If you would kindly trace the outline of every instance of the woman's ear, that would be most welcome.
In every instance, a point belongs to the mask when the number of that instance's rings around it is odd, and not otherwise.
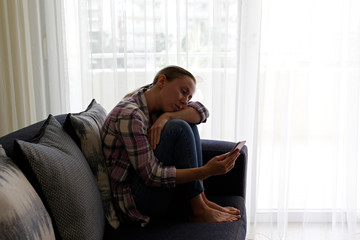
[[[164,85],[167,80],[165,75],[160,75],[158,78],[157,85],[161,88],[163,88]]]

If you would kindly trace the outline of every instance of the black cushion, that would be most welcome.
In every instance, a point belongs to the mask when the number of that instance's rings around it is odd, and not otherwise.
[[[108,231],[104,238],[105,239],[119,239],[126,240],[130,239],[143,240],[156,240],[161,239],[182,240],[186,239],[207,240],[209,239],[214,240],[220,240],[245,239],[246,231],[246,217],[245,202],[243,198],[239,196],[223,196],[218,195],[214,196],[209,196],[208,199],[224,206],[233,206],[241,210],[241,219],[235,222],[221,223],[194,223],[179,219],[177,220],[171,219],[173,220],[166,219],[162,220],[150,221],[149,225],[142,229],[139,225],[126,224],[121,224],[119,228],[115,231]]]

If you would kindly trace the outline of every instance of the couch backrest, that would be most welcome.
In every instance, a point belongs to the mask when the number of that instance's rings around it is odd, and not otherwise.
[[[29,126],[23,128],[4,136],[0,138],[0,143],[3,147],[8,157],[13,158],[14,156],[13,150],[14,146],[14,141],[18,139],[19,140],[27,140],[33,138],[39,131],[43,125],[45,121],[45,120],[38,122]],[[55,117],[61,124],[63,126],[66,119],[67,114],[56,115]]]

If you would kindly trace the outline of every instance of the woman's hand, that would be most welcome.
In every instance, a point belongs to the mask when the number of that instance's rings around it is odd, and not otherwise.
[[[161,115],[160,116],[154,123],[150,128],[148,131],[148,136],[149,142],[153,150],[157,148],[156,147],[159,143],[160,141],[161,133],[165,125],[170,119],[170,118],[167,113],[165,113]]]
[[[189,182],[196,180],[202,180],[215,175],[220,175],[225,174],[231,170],[235,166],[235,161],[240,154],[238,148],[234,153],[228,156],[229,152],[222,155],[217,156],[211,159],[207,164],[202,167],[198,168],[182,169],[176,169],[176,184],[181,184]]]
[[[208,176],[221,175],[228,173],[234,166],[235,165],[235,161],[240,154],[238,149],[233,154],[229,155],[229,153],[226,153],[215,157],[210,160],[204,167],[205,168],[207,173],[208,173]]]

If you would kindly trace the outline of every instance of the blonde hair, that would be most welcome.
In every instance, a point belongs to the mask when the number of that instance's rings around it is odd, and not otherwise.
[[[158,80],[159,76],[164,75],[166,76],[167,81],[172,81],[173,79],[180,78],[186,76],[187,76],[194,80],[195,84],[196,82],[196,78],[190,72],[183,68],[178,66],[172,65],[164,68],[157,72],[157,73],[154,78],[152,83],[141,87],[127,94],[126,94],[124,98],[126,98],[131,96],[139,90],[143,88],[151,88],[156,85],[156,84]]]

